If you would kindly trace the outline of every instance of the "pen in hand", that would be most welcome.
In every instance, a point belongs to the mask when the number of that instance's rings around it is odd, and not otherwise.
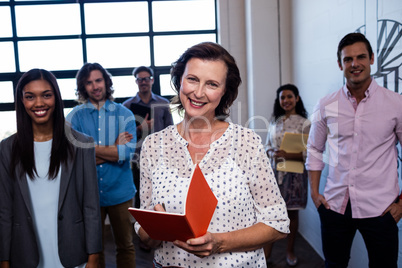
[[[166,208],[164,203],[162,203],[162,206],[165,211],[166,211]]]

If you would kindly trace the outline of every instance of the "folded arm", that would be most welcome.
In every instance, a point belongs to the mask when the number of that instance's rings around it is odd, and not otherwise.
[[[118,149],[118,145],[124,145],[128,143],[133,139],[133,135],[126,131],[119,134],[114,144],[109,146],[103,146],[97,145],[95,146],[96,158],[96,163],[97,165],[105,162],[117,162],[119,159]]]

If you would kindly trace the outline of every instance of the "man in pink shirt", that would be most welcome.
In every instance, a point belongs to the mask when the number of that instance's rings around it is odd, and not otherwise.
[[[351,246],[357,229],[362,234],[368,253],[370,267],[397,267],[398,251],[398,231],[397,222],[402,218],[402,202],[399,198],[396,143],[402,141],[402,96],[378,85],[370,75],[371,66],[374,62],[374,55],[369,41],[361,33],[350,33],[341,40],[338,46],[338,64],[347,82],[341,89],[322,98],[315,107],[312,117],[312,124],[307,147],[308,151],[306,164],[309,174],[312,199],[319,212],[321,224],[322,243],[326,267],[348,267]],[[320,176],[325,164],[329,164],[325,188],[323,195],[319,193]],[[326,148],[328,155],[323,155]]]

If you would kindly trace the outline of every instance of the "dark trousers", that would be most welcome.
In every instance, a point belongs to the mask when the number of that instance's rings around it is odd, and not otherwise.
[[[140,206],[140,199],[139,195],[140,191],[140,171],[139,164],[137,163],[132,163],[132,171],[134,184],[137,190],[134,199],[134,206],[135,208],[139,208]]]
[[[352,217],[350,202],[349,201],[344,215],[328,210],[322,204],[318,209],[321,222],[322,245],[325,258],[325,267],[330,268],[346,268],[348,265],[352,243],[356,232],[358,229],[364,240],[368,253],[370,268],[397,268],[398,252],[398,228],[396,222],[389,212],[382,216],[372,218],[354,219]]]
[[[133,242],[133,238],[134,232],[133,225],[131,221],[132,217],[128,210],[128,208],[132,206],[133,200],[129,200],[124,203],[112,206],[105,207],[101,207],[101,211],[102,227],[103,231],[102,236],[102,241],[105,241],[105,221],[107,214],[109,217],[110,223],[113,233],[113,235],[116,247],[116,268],[136,268],[135,255],[135,248]],[[105,261],[105,257],[103,249],[100,255],[100,267],[103,268],[106,266]]]

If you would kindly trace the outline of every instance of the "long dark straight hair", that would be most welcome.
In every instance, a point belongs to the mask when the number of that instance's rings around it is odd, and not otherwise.
[[[48,174],[49,179],[53,179],[57,176],[61,163],[66,163],[70,153],[72,156],[72,146],[65,136],[65,120],[63,110],[63,104],[59,88],[55,76],[47,70],[41,69],[32,69],[22,75],[17,85],[15,97],[15,106],[17,121],[17,131],[15,140],[13,145],[13,149],[11,158],[13,167],[17,166],[20,162],[24,174],[27,174],[32,180],[37,172],[35,164],[34,153],[34,141],[32,124],[32,120],[26,111],[22,100],[23,98],[23,90],[26,85],[32,81],[41,80],[47,81],[51,86],[54,92],[55,98],[55,108],[53,114],[53,136],[49,170]],[[15,168],[12,168],[13,177],[16,177]]]
[[[291,84],[286,84],[279,87],[276,92],[276,97],[274,105],[273,116],[273,117],[276,121],[279,117],[285,115],[285,111],[280,105],[279,96],[282,91],[285,90],[291,90],[295,96],[295,98],[299,97],[299,101],[296,104],[295,110],[297,114],[305,118],[309,117],[305,108],[301,97],[300,97],[298,88],[295,85]]]

